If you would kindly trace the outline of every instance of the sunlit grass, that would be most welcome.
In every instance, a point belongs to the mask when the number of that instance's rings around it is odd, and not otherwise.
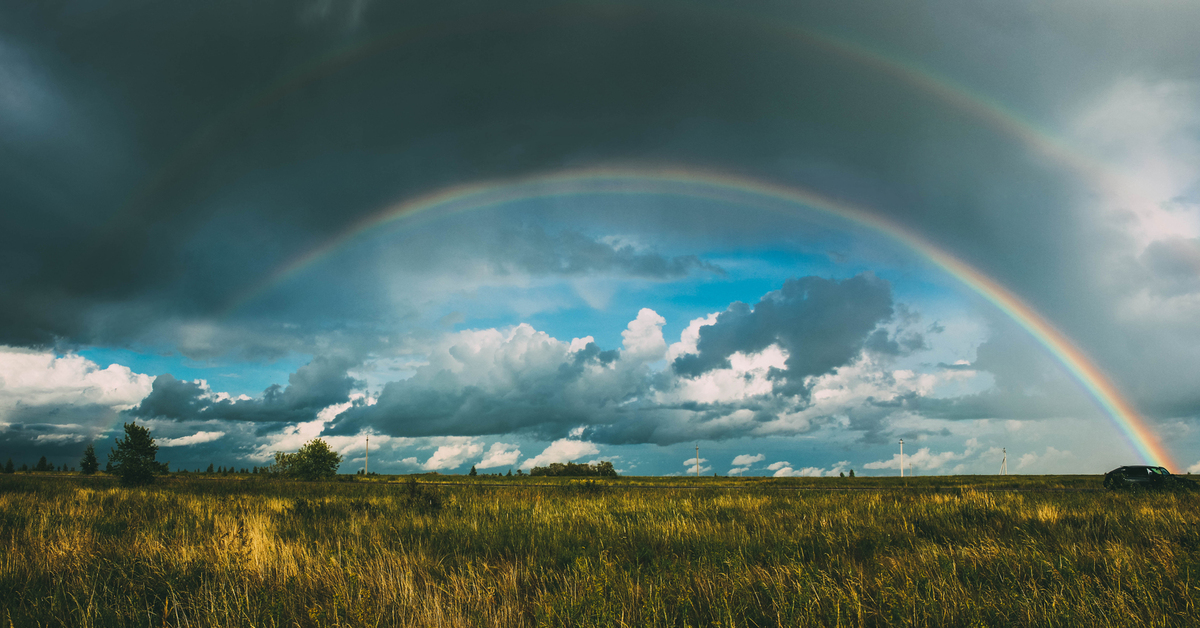
[[[488,478],[433,487],[380,482],[305,484],[246,481],[171,481],[146,489],[123,489],[99,479],[0,477],[0,623],[16,626],[773,626],[778,625],[909,626],[1197,626],[1193,572],[1200,572],[1200,496],[1191,493],[1003,492],[984,490],[1000,481],[989,478],[920,478],[905,485],[886,479],[780,482],[742,479],[743,490],[716,488],[710,480],[621,480],[613,484],[530,486],[535,480]],[[1097,486],[1098,478],[1009,478],[1004,485],[1046,488]],[[844,486],[879,490],[832,492],[778,489]],[[698,488],[630,488],[638,483],[703,486]]]

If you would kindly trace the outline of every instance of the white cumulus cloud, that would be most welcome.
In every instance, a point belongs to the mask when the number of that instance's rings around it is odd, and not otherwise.
[[[468,459],[479,455],[483,450],[482,445],[469,439],[449,438],[448,440],[456,441],[449,444],[439,446],[432,456],[423,464],[423,468],[428,471],[433,471],[456,468],[464,464]]]
[[[161,438],[155,439],[156,444],[162,447],[174,447],[192,445],[201,443],[212,442],[224,436],[226,432],[218,431],[200,431],[191,435],[175,438]]]
[[[599,454],[599,449],[591,442],[567,439],[560,439],[553,442],[539,455],[526,459],[519,467],[523,469],[530,469],[536,466],[544,466],[554,463],[562,463],[576,460],[582,457]]]
[[[622,332],[623,342],[622,358],[628,360],[635,360],[643,362],[652,362],[663,358],[666,351],[667,346],[662,334],[662,327],[667,321],[652,309],[642,308],[635,319],[628,324],[627,329]]]
[[[732,461],[732,465],[737,466],[748,466],[764,460],[765,456],[761,453],[756,455],[744,454],[736,456]]]
[[[84,405],[106,406],[115,411],[125,410],[134,406],[150,393],[154,377],[137,373],[122,365],[112,364],[105,368],[79,355],[70,353],[60,356],[51,352],[35,351],[0,346],[0,419],[6,418],[17,406]]]
[[[515,465],[519,458],[520,454],[520,449],[514,444],[510,444],[499,442],[492,444],[482,460],[478,463],[477,467],[482,468],[491,468]]]

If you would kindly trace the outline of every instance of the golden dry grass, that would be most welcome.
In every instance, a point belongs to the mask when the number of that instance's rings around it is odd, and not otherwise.
[[[1193,572],[1200,574],[1200,496],[1191,493],[991,492],[961,484],[949,491],[887,489],[870,492],[779,492],[769,480],[747,490],[631,489],[603,485],[548,487],[472,484],[433,487],[378,483],[295,484],[252,481],[170,481],[145,489],[125,489],[100,481],[12,476],[0,478],[0,621],[15,626],[779,626],[1197,626]]]

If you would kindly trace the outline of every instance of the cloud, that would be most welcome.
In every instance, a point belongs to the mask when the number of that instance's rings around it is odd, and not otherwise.
[[[521,452],[517,445],[497,442],[492,444],[482,460],[476,465],[480,468],[490,468],[508,466],[512,466],[516,464],[519,458]]]
[[[217,431],[209,432],[201,431],[194,434],[187,436],[175,438],[156,438],[154,442],[161,447],[178,447],[210,442],[217,440],[225,436],[225,432]]]
[[[622,358],[644,362],[651,362],[662,358],[667,346],[662,334],[662,327],[667,321],[650,308],[642,308],[638,313],[637,318],[629,323],[627,329],[622,332],[623,344]]]
[[[130,416],[148,419],[154,418],[181,421],[204,420],[218,420],[297,423],[315,420],[319,412],[333,405],[348,402],[353,390],[362,384],[349,375],[348,370],[357,365],[356,361],[342,357],[318,356],[289,376],[289,383],[286,388],[276,384],[268,387],[258,399],[246,398],[234,399],[224,394],[213,392],[204,380],[181,381],[166,373],[155,378],[150,394],[137,406],[127,411]]]
[[[977,439],[972,438],[966,441],[964,451],[960,453],[945,451],[937,453],[932,453],[929,447],[923,447],[914,452],[905,453],[903,461],[906,474],[915,469],[921,469],[929,471],[943,468],[947,463],[964,460],[972,457],[981,450]],[[880,469],[900,469],[900,454],[896,453],[891,459],[867,463],[863,465],[864,468],[873,470]]]
[[[114,363],[102,369],[94,362],[76,354],[57,355],[50,352],[0,347],[0,420],[9,420],[18,410],[27,417],[37,411],[51,418],[56,410],[69,406],[90,406],[106,408],[109,413],[126,409],[136,404],[150,393],[152,378],[147,375],[135,373],[129,368]]]
[[[385,385],[375,406],[357,406],[340,415],[333,429],[338,433],[351,433],[368,426],[393,435],[418,436],[453,434],[468,436],[506,433],[527,430],[555,438],[565,436],[576,427],[617,418],[628,410],[627,403],[645,398],[652,380],[646,363],[660,359],[667,346],[660,335],[664,319],[653,311],[643,308],[625,331],[622,351],[604,351],[588,338],[564,342],[523,323],[508,329],[466,330],[441,336],[429,350],[427,363],[416,368],[413,377]]]
[[[741,302],[735,303],[718,316],[714,324],[700,327],[696,353],[681,355],[672,363],[675,371],[684,376],[695,377],[716,368],[729,368],[731,355],[757,353],[777,344],[788,356],[778,375],[789,383],[786,388],[795,393],[802,393],[805,378],[824,374],[851,361],[860,353],[871,332],[894,314],[889,284],[869,274],[861,274],[841,282],[812,276],[786,281],[780,290],[768,294],[752,308]]]
[[[527,459],[519,467],[527,470],[534,467],[547,466],[552,463],[563,463],[576,460],[585,456],[600,454],[598,449],[594,443],[584,441],[565,439],[560,439],[553,442],[538,455]]]
[[[762,453],[753,455],[747,454],[742,454],[737,456],[733,459],[731,464],[734,466],[749,466],[766,459]]]
[[[698,458],[693,457],[683,461],[683,465],[686,469],[685,473],[689,473],[693,474],[697,473],[697,466],[699,466],[698,474],[706,474],[712,470],[712,466],[706,464],[709,460],[705,458]]]
[[[467,460],[479,455],[483,450],[482,445],[470,439],[450,438],[451,443],[439,446],[432,456],[421,467],[428,471],[436,471],[456,468],[465,464]]]
[[[1032,452],[1024,454],[1017,461],[1016,470],[1027,473],[1078,473],[1079,461],[1071,451],[1058,449],[1052,446],[1047,446],[1041,454]]]
[[[742,454],[735,457],[732,462],[733,467],[726,473],[729,475],[739,475],[749,471],[754,463],[760,462],[766,458],[763,454],[757,454],[753,455],[747,454]]]
[[[805,467],[798,469],[794,469],[789,462],[779,462],[769,465],[768,469],[774,471],[773,477],[836,477],[843,473],[849,468],[850,461],[840,461],[828,470],[820,467]]]
[[[523,175],[620,163],[705,165],[859,204],[976,266],[1063,329],[1151,417],[1196,422],[1200,399],[1190,379],[1200,366],[1200,289],[1188,269],[1199,233],[1200,93],[1192,68],[1198,55],[1196,3],[1096,6],[1084,25],[1074,2],[1042,8],[1032,26],[1026,6],[943,5],[934,20],[897,4],[803,3],[717,12],[688,4],[580,20],[573,10],[538,16],[508,5],[491,10],[463,55],[459,15],[440,3],[319,2],[283,11],[270,2],[241,7],[235,21],[221,3],[192,7],[134,6],[116,16],[45,10],[8,13],[0,57],[0,128],[0,207],[7,208],[0,236],[0,342],[34,346],[138,346],[160,355],[283,357],[352,346],[354,355],[440,352],[437,320],[451,311],[505,334],[523,320],[568,339],[608,312],[589,311],[564,285],[579,282],[590,303],[630,313],[645,305],[672,319],[722,309],[689,330],[665,352],[672,374],[644,364],[660,345],[614,347],[609,328],[568,353],[484,351],[496,364],[432,365],[407,384],[392,382],[377,410],[351,404],[339,368],[250,400],[222,399],[198,381],[167,380],[141,394],[100,398],[80,388],[21,392],[0,421],[112,424],[124,407],[141,404],[139,419],[180,421],[176,429],[241,431],[186,421],[239,421],[256,430],[327,421],[341,437],[378,427],[392,434],[520,433],[551,440],[582,424],[594,442],[667,442],[704,434],[792,435],[834,426],[877,439],[904,416],[956,418],[1082,416],[1084,404],[1032,351],[1007,350],[999,336],[974,357],[977,341],[873,322],[884,308],[830,279],[850,305],[841,334],[767,319],[816,315],[830,308],[778,296],[774,305],[724,307],[766,289],[746,261],[829,272],[826,251],[844,268],[873,268],[896,283],[895,294],[935,303],[950,292],[943,280],[849,226],[840,242],[810,238],[800,214],[747,211],[738,198],[680,200],[669,194],[642,194],[605,179],[571,183],[563,195],[527,200],[544,190]],[[758,26],[769,21],[819,25],[920,63],[988,97],[1002,93],[1066,151],[964,111],[962,99],[944,100],[855,58],[815,53],[809,42]],[[268,287],[277,270],[400,202],[447,190],[484,190],[494,181],[521,181],[513,195],[483,211],[453,214],[356,240]],[[997,390],[943,399],[930,398],[948,379],[904,358],[938,342],[936,361],[965,360]],[[346,33],[367,41],[404,27],[433,36],[345,57]],[[278,51],[297,49],[334,64],[319,76],[281,66]],[[643,297],[646,283],[680,281],[672,296]],[[286,75],[298,79],[264,90],[263,77]]]

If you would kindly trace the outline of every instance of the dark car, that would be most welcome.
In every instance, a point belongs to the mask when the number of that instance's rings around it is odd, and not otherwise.
[[[1104,480],[1104,486],[1109,489],[1134,488],[1145,488],[1164,489],[1168,488],[1181,489],[1194,489],[1199,486],[1190,479],[1172,474],[1163,467],[1139,465],[1123,466],[1107,473]]]

